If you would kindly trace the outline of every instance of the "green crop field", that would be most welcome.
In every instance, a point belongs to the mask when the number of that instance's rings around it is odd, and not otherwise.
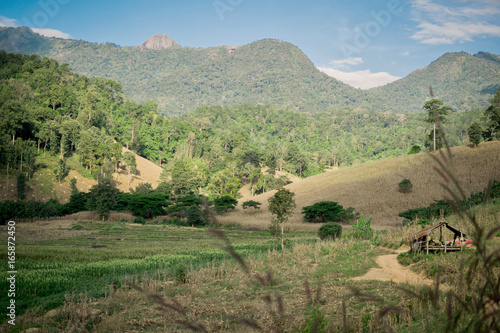
[[[103,297],[109,284],[119,288],[125,281],[136,282],[151,276],[159,277],[171,275],[180,264],[190,267],[198,267],[222,261],[231,257],[220,248],[221,242],[208,233],[206,229],[182,228],[164,225],[141,225],[122,222],[92,222],[50,221],[50,222],[18,223],[16,235],[16,306],[18,315],[27,309],[39,307],[47,309],[59,306],[64,302],[65,294],[86,292],[91,297]],[[256,231],[228,230],[227,234],[238,253],[244,257],[271,249],[276,245],[276,241],[266,232]],[[0,274],[0,289],[9,290],[8,272],[3,270]],[[40,232],[51,223],[59,225],[47,235]],[[0,307],[7,307],[9,300],[6,293],[2,295]],[[2,252],[2,261],[7,262],[7,252]],[[300,239],[306,240],[308,233]]]

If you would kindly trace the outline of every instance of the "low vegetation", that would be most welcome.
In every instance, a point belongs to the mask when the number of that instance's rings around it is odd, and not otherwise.
[[[354,212],[354,208],[350,207],[346,209],[341,205],[336,202],[326,201],[322,201],[314,204],[310,206],[306,206],[302,208],[302,213],[306,221],[311,222],[334,222],[347,221],[354,220],[357,214]]]
[[[318,237],[323,240],[327,240],[329,239],[334,240],[341,237],[342,233],[342,226],[339,224],[335,222],[330,222],[321,226],[318,230]]]

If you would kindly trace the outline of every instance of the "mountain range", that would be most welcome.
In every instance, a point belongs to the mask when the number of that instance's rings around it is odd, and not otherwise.
[[[121,84],[125,93],[138,102],[157,101],[161,114],[172,115],[187,113],[203,105],[270,104],[297,111],[312,113],[343,108],[362,109],[368,111],[390,111],[398,113],[418,112],[429,97],[429,86],[433,87],[435,96],[458,112],[487,107],[500,84],[500,56],[482,51],[475,55],[464,53],[447,53],[424,68],[418,70],[399,80],[384,86],[366,90],[356,89],[319,71],[299,48],[287,42],[269,39],[261,40],[242,46],[222,46],[206,48],[182,47],[170,37],[158,34],[150,38],[139,47],[122,47],[112,43],[97,44],[84,41],[42,37],[26,27],[18,28],[0,28],[0,49],[10,52],[46,56],[68,64],[77,73],[91,77],[101,76],[115,80]]]

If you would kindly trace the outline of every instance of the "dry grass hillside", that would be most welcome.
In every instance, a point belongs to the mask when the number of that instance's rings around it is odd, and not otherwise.
[[[115,181],[117,188],[124,192],[129,192],[130,187],[133,189],[137,186],[142,183],[150,183],[154,189],[156,188],[159,182],[161,173],[162,173],[163,169],[159,166],[148,160],[140,156],[136,155],[136,163],[137,161],[136,174],[131,176],[130,185],[128,185],[128,170],[123,166],[119,169],[118,173],[115,173],[113,177]],[[129,151],[127,148],[123,148],[122,153]]]
[[[81,191],[86,192],[97,183],[96,180],[85,177],[75,170],[71,170],[68,176],[60,183],[57,182],[55,175],[53,171],[57,162],[57,158],[52,158],[52,160],[44,159],[42,163],[47,166],[39,170],[34,174],[33,178],[28,181],[26,195],[27,200],[47,201],[52,198],[56,198],[62,203],[68,202],[71,193],[70,184],[70,179],[77,178],[77,188]],[[150,183],[154,189],[157,186],[163,169],[157,165],[142,157],[136,155],[137,166],[135,175],[131,175],[130,187],[128,184],[128,171],[123,165],[113,176],[117,188],[124,192],[130,192],[129,188],[134,188],[142,183]],[[16,188],[16,179],[12,175],[8,178],[3,173],[0,177],[0,200],[15,200],[17,191]],[[129,149],[123,148],[123,153]]]
[[[401,225],[402,218],[396,216],[399,212],[412,208],[425,206],[436,200],[443,199],[445,195],[440,185],[441,178],[433,169],[435,163],[427,153],[420,153],[356,166],[321,174],[294,182],[286,187],[295,193],[295,200],[297,204],[294,215],[290,220],[288,225],[289,229],[316,229],[319,225],[304,222],[300,213],[302,207],[307,206],[319,201],[335,201],[346,207],[353,207],[364,216],[373,217],[372,226],[377,229],[396,227]],[[481,143],[479,147],[473,149],[466,146],[453,148],[455,174],[461,181],[463,186],[469,193],[483,190],[490,179],[500,180],[500,142]],[[221,223],[228,224],[237,223],[249,228],[267,229],[272,216],[268,211],[268,198],[276,192],[272,191],[252,198],[262,203],[261,209],[256,211],[252,209],[243,210],[240,205],[235,210],[220,217]],[[414,186],[412,193],[404,194],[398,192],[398,183],[405,178],[410,180]]]

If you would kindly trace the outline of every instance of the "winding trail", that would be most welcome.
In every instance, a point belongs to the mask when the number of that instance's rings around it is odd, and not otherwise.
[[[399,283],[407,283],[415,285],[433,285],[434,281],[426,278],[410,270],[410,268],[402,266],[397,259],[398,254],[404,251],[400,251],[396,254],[382,255],[377,257],[376,262],[381,268],[371,268],[365,275],[353,278],[353,280],[368,280],[391,281]]]

